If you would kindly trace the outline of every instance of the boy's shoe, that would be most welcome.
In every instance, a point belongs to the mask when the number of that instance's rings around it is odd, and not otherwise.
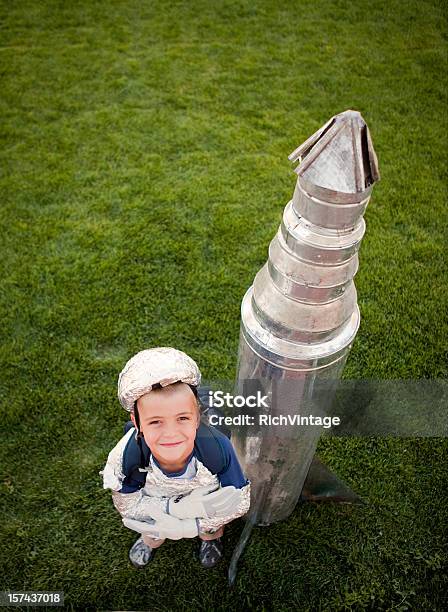
[[[129,551],[129,558],[133,566],[138,569],[143,569],[149,562],[153,560],[157,549],[153,549],[143,542],[142,537],[139,537]]]
[[[223,544],[220,538],[217,538],[213,540],[201,541],[201,543],[198,555],[201,565],[205,568],[212,568],[218,563],[221,558],[223,554]]]

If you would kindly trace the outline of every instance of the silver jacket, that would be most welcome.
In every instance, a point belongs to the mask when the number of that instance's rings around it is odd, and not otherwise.
[[[103,477],[103,488],[112,490],[112,495],[114,506],[123,518],[131,518],[137,520],[147,520],[151,518],[148,508],[148,502],[157,502],[162,510],[166,513],[169,497],[186,494],[197,488],[219,483],[218,477],[214,475],[195,457],[196,467],[196,474],[191,479],[185,478],[171,478],[167,476],[152,462],[145,470],[147,474],[144,488],[132,493],[120,493],[125,477],[122,471],[123,457],[124,450],[130,437],[135,434],[135,428],[131,428],[121,439],[109,454],[105,467],[100,473]],[[223,525],[247,513],[250,505],[250,483],[241,489],[241,499],[233,514],[223,517],[198,519],[199,534],[205,534],[213,533]]]

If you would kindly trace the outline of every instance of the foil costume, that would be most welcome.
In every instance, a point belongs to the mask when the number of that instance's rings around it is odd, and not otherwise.
[[[152,519],[150,510],[154,503],[164,512],[168,514],[168,502],[171,497],[188,494],[194,489],[214,484],[218,487],[233,486],[241,491],[240,498],[236,507],[231,515],[211,518],[197,518],[198,534],[212,534],[223,525],[247,513],[250,505],[250,483],[243,474],[232,445],[225,436],[221,439],[220,450],[228,461],[224,470],[215,475],[205,465],[210,457],[203,457],[194,450],[182,473],[167,475],[158,465],[154,457],[150,456],[147,467],[138,469],[146,472],[145,484],[128,487],[123,469],[125,449],[130,437],[136,435],[136,428],[131,427],[109,454],[104,470],[99,473],[103,475],[103,486],[112,490],[113,502],[117,510],[123,518],[145,521]],[[135,410],[137,400],[152,390],[154,385],[166,386],[180,381],[191,386],[195,393],[201,381],[201,373],[195,361],[182,351],[169,347],[159,347],[140,351],[129,360],[119,375],[118,384],[118,399],[125,410],[131,412]],[[136,438],[141,440],[142,432]]]
[[[148,510],[148,502],[155,503],[166,513],[168,499],[173,496],[188,494],[194,489],[213,484],[220,485],[219,476],[211,473],[197,457],[193,456],[185,470],[186,477],[171,477],[166,475],[156,464],[152,459],[145,470],[147,473],[144,487],[134,492],[126,493],[121,492],[125,476],[122,470],[123,462],[123,453],[130,436],[135,435],[135,429],[131,428],[121,439],[109,454],[106,464],[102,472],[104,488],[112,490],[112,494],[114,506],[123,518],[130,518],[142,521],[152,519]],[[246,481],[246,485],[241,488],[241,499],[233,514],[224,517],[214,518],[197,518],[199,534],[209,534],[214,532],[222,526],[247,513],[250,505],[250,483]],[[188,473],[195,475],[188,477]]]

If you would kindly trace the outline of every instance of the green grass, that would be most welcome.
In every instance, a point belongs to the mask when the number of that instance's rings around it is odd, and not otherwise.
[[[116,399],[116,376],[128,358],[143,347],[172,344],[196,358],[206,378],[232,378],[235,372],[241,299],[263,262],[295,183],[287,155],[331,116],[348,108],[360,110],[370,127],[382,174],[366,213],[367,225],[356,282],[362,322],[344,373],[347,378],[447,378],[446,207],[446,5],[435,0],[252,2],[2,2],[1,45],[1,166],[1,425],[0,482],[1,492],[0,589],[63,589],[71,609],[110,609],[441,610],[447,585],[442,569],[447,560],[442,528],[447,522],[446,439],[322,439],[319,450],[324,460],[368,502],[364,507],[300,504],[287,521],[254,532],[240,564],[235,589],[228,590],[225,571],[244,523],[233,523],[226,532],[226,561],[213,571],[202,570],[192,557],[196,541],[168,542],[145,572],[133,571],[126,556],[134,535],[123,527],[97,474],[119,436],[125,416]]]

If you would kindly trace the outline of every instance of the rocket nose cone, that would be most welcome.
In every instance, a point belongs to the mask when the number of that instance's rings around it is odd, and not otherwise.
[[[366,124],[360,112],[352,109],[346,109],[348,110],[344,111],[335,117],[339,118],[344,121],[353,120],[360,122],[364,125],[366,125]]]
[[[379,178],[377,159],[367,125],[359,111],[349,109],[331,118],[328,122],[292,153],[289,157],[293,161],[297,160],[301,162],[296,171],[299,177],[300,182],[311,195],[322,196],[322,190],[330,192],[332,201],[337,201],[338,193],[344,198],[351,198],[358,199],[358,195],[367,196],[366,191],[370,192],[370,188]]]

